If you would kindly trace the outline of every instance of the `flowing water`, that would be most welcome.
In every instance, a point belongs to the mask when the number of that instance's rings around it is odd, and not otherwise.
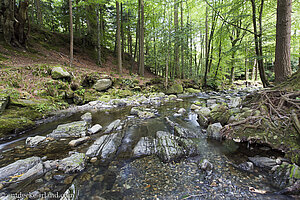
[[[126,108],[92,113],[93,117],[93,124],[97,123],[105,127],[111,122],[117,119],[125,120],[127,124],[124,128],[125,135],[114,159],[108,163],[102,163],[98,161],[94,163],[89,163],[85,170],[77,174],[64,174],[58,171],[47,173],[42,177],[25,185],[21,185],[10,190],[11,193],[25,193],[32,192],[37,190],[45,194],[50,192],[62,194],[68,189],[69,194],[75,199],[293,199],[287,196],[276,195],[277,188],[273,188],[266,174],[258,169],[251,173],[241,171],[234,167],[237,164],[247,161],[247,157],[257,155],[280,156],[278,152],[264,150],[257,147],[250,147],[246,144],[237,144],[231,141],[225,141],[221,142],[207,139],[204,131],[197,122],[197,115],[189,110],[191,103],[204,97],[186,98],[183,102],[167,103],[158,107],[154,107],[158,112],[157,118],[142,120],[130,115],[130,108]],[[155,156],[149,156],[136,159],[132,159],[132,150],[141,137],[154,136],[157,131],[172,131],[163,119],[166,117],[201,136],[193,140],[198,144],[199,155],[181,160],[177,162],[163,163]],[[68,146],[69,140],[54,142],[46,146],[31,148],[25,146],[26,136],[45,135],[51,132],[57,125],[79,120],[82,113],[77,113],[70,117],[57,121],[41,125],[20,138],[0,145],[0,168],[17,160],[33,156],[39,156],[46,160],[61,159],[68,156],[69,151],[86,152],[87,148],[92,144],[93,140],[74,149]],[[214,167],[212,173],[206,172],[199,169],[197,163],[204,159],[210,160]],[[184,116],[174,117],[174,113],[181,108],[185,108],[187,112]],[[255,188],[258,193],[251,192],[249,188]],[[92,139],[98,138],[100,134],[92,135]],[[267,194],[259,194],[266,190]]]

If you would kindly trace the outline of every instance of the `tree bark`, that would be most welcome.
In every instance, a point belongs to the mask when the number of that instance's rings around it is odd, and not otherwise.
[[[292,0],[277,0],[277,12],[276,35],[276,41],[275,60],[275,64],[274,68],[275,70],[275,81],[276,83],[280,83],[288,79],[291,75],[292,74],[291,63],[290,49],[291,47],[291,22],[292,4]]]
[[[118,65],[118,69],[120,76],[122,73],[122,56],[121,45],[121,41],[120,24],[120,12],[119,3],[120,2],[116,1],[116,8],[117,26],[117,55]]]
[[[174,0],[174,29],[175,37],[174,54],[174,60],[175,78],[180,78],[179,60],[179,49],[178,32],[178,1],[176,0]]]
[[[73,18],[72,14],[73,16],[72,11],[72,0],[69,0],[69,11],[70,23],[69,28],[70,26],[70,66],[72,66],[73,62]]]
[[[36,12],[37,20],[37,24],[41,27],[43,25],[42,14],[40,6],[40,0],[35,0]]]
[[[139,74],[140,76],[144,76],[144,0],[139,0],[140,2],[140,31],[139,44],[140,48],[139,57]]]
[[[181,73],[181,78],[184,79],[184,44],[183,37],[181,37],[181,71],[180,69]],[[183,13],[183,1],[181,1],[181,34],[183,34],[183,16],[184,18]]]
[[[96,3],[96,12],[97,28],[97,63],[100,67],[102,65],[101,58],[101,41],[100,34],[101,36],[100,30],[101,32],[100,24],[99,9],[100,8],[98,3],[97,5]]]
[[[257,28],[256,9],[256,5],[255,0],[251,0],[252,6],[252,15],[254,34],[255,46],[255,50],[257,58],[258,66],[260,77],[264,87],[269,87],[269,83],[267,78],[266,77],[265,71],[263,63],[262,43],[262,14],[263,10],[264,0],[261,0],[261,2],[259,14],[259,19],[260,31],[258,32]]]

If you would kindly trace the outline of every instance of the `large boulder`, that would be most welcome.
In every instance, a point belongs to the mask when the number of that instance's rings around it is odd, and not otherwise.
[[[249,157],[248,159],[252,162],[253,162],[255,166],[268,169],[272,169],[277,163],[276,164],[276,160],[266,157]]]
[[[6,184],[14,182],[23,181],[34,176],[41,175],[43,172],[43,167],[41,158],[37,157],[30,157],[30,158],[19,160],[4,167],[0,168],[0,183],[6,183]]]
[[[183,86],[181,84],[177,83],[175,84],[173,84],[166,92],[166,94],[179,94],[183,93]]]
[[[177,160],[185,156],[185,152],[182,146],[177,142],[176,137],[167,132],[159,131],[156,133],[157,139],[157,156],[164,162],[168,162],[172,161]]]
[[[151,155],[156,153],[157,152],[156,147],[157,142],[156,139],[152,139],[147,137],[142,137],[134,148],[133,151],[134,158],[135,157],[137,157]]]
[[[290,186],[294,185],[298,180],[299,183],[300,179],[300,167],[295,164],[292,164],[286,163],[285,162],[280,165],[276,166],[274,171],[272,173],[272,177],[273,179],[272,184],[276,187],[283,189]],[[300,190],[298,190],[298,193],[300,193]]]
[[[222,139],[220,131],[222,128],[222,127],[221,123],[215,123],[210,125],[209,125],[207,129],[207,136],[214,139],[218,140]]]
[[[100,156],[102,160],[102,161],[106,161],[112,158],[115,154],[121,144],[122,140],[122,134],[120,133],[114,133],[116,134],[104,135],[102,136],[95,141],[92,146],[90,146],[86,153],[86,156],[90,158]]]
[[[0,114],[5,110],[8,105],[10,101],[10,97],[8,95],[4,95],[0,94]]]
[[[73,173],[81,171],[85,168],[85,154],[83,153],[76,153],[74,154],[73,154],[69,157],[65,158],[60,161],[59,160],[58,169],[65,172],[66,173]]]
[[[205,117],[209,117],[211,112],[212,111],[208,108],[206,107],[202,107],[196,112],[199,114],[201,114]]]
[[[89,123],[88,123],[85,121],[78,121],[70,123],[60,125],[51,133],[47,135],[47,137],[58,138],[62,138],[79,137],[84,137],[87,135],[87,131],[89,127]]]
[[[101,79],[97,81],[93,87],[94,89],[100,92],[101,91],[102,91],[106,90],[112,86],[112,82],[111,79]]]
[[[53,79],[60,79],[71,80],[71,74],[61,67],[54,67],[51,72],[51,75]]]
[[[213,108],[210,114],[211,118],[209,119],[213,122],[211,123],[215,123],[219,122],[223,125],[226,125],[228,122],[231,115],[230,111],[224,106],[222,105],[218,105],[214,107]]]

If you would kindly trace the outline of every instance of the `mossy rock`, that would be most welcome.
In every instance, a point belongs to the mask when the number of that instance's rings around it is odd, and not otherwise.
[[[111,96],[109,95],[104,95],[98,98],[99,101],[108,102],[111,100]]]
[[[166,94],[179,94],[183,93],[183,86],[181,84],[177,83],[173,84],[168,90],[167,88]]]
[[[51,72],[51,74],[52,78],[56,80],[58,79],[70,81],[71,79],[71,74],[61,67],[59,65],[58,67],[54,67]]]
[[[25,117],[15,118],[5,118],[1,117],[0,120],[0,136],[1,138],[9,136],[9,134],[20,132],[29,128],[35,125],[35,123],[31,120]]]
[[[201,91],[202,90],[192,88],[188,88],[184,90],[188,93],[200,93]]]

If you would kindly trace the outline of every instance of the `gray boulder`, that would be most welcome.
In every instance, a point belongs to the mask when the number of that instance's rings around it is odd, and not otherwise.
[[[218,140],[222,139],[220,131],[222,128],[222,127],[221,123],[215,123],[210,125],[209,125],[207,129],[207,133],[208,137],[210,137],[214,139]]]
[[[268,169],[272,169],[276,165],[276,160],[266,157],[248,157],[249,160],[254,163],[255,166]]]
[[[51,75],[53,79],[62,79],[71,80],[71,74],[61,67],[54,67],[51,72]]]
[[[69,143],[69,146],[74,147],[79,146],[79,145],[84,143],[88,141],[89,139],[90,141],[90,137],[87,136],[87,137],[80,138],[75,140],[71,140]]]
[[[240,164],[239,163],[238,168],[244,171],[252,172],[254,168],[254,166],[252,162],[245,162]]]
[[[13,181],[23,180],[24,180],[31,177],[35,175],[38,175],[44,171],[38,171],[36,170],[40,170],[41,166],[39,165],[39,166],[37,165],[43,163],[42,162],[41,158],[37,157],[30,157],[30,158],[19,160],[11,164],[4,167],[0,168],[0,182],[4,182],[6,181],[13,182],[9,180],[12,180],[13,178],[11,177],[15,177],[15,180]]]
[[[120,133],[114,133],[116,134],[104,135],[102,136],[95,141],[92,146],[90,146],[86,153],[86,156],[90,158],[100,156],[103,162],[104,161],[111,159],[115,154],[118,148],[121,144],[122,140],[122,134]]]
[[[102,91],[106,90],[112,86],[112,82],[111,79],[101,79],[97,81],[93,87],[94,89],[98,91]]]
[[[157,152],[156,147],[157,142],[156,139],[151,139],[147,137],[142,137],[134,148],[133,151],[134,158],[135,157],[137,157],[151,155],[156,153]]]
[[[137,107],[133,107],[130,112],[131,115],[137,115],[139,118],[146,119],[155,117],[155,113],[153,113],[157,111],[153,109],[141,108]]]
[[[27,138],[25,143],[27,143],[25,144],[31,147],[35,147],[40,144],[47,142],[48,142],[48,141],[47,137],[43,136],[37,136],[33,137],[29,137]]]
[[[169,162],[175,160],[177,160],[185,156],[185,152],[182,146],[180,146],[178,142],[176,140],[177,138],[169,133],[167,132],[159,131],[156,133],[157,139],[157,154],[160,159],[164,162]]]
[[[51,133],[46,136],[48,137],[57,138],[61,138],[80,137],[84,137],[87,135],[87,131],[89,127],[89,124],[85,121],[76,121],[78,122],[74,122],[66,124],[60,125]]]
[[[201,114],[205,117],[209,117],[209,116],[211,112],[211,110],[209,108],[205,107],[201,107],[198,111],[198,112],[196,113]]]
[[[10,97],[8,95],[4,95],[0,94],[0,114],[5,110],[8,105],[10,101]]]
[[[107,126],[104,132],[105,134],[110,133],[114,130],[120,125],[121,121],[122,120],[118,119],[114,121]]]
[[[58,169],[65,172],[66,173],[74,173],[80,171],[82,171],[85,167],[85,154],[83,153],[75,153],[69,157],[65,158],[60,161],[59,160]]]

